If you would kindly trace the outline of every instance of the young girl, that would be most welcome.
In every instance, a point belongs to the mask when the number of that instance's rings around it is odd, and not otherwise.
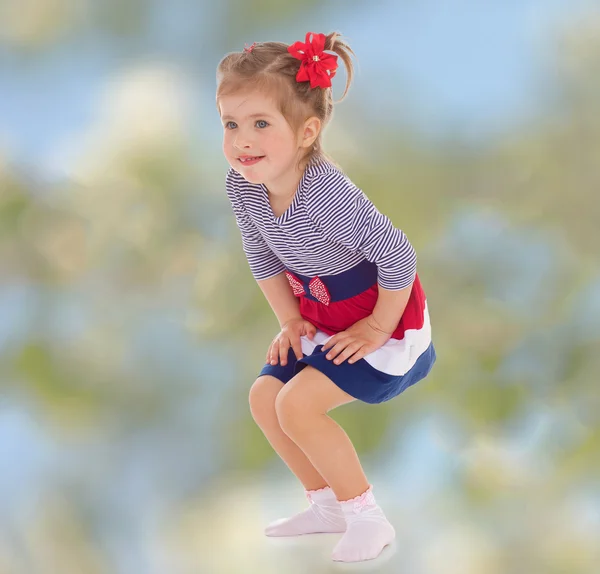
[[[409,241],[321,149],[322,132],[333,114],[332,82],[340,57],[347,69],[346,95],[353,76],[352,49],[335,34],[306,34],[306,40],[289,46],[278,42],[257,43],[224,57],[217,70],[217,106],[224,128],[223,150],[230,167],[226,177],[226,187],[251,271],[282,327],[267,351],[266,363],[251,389],[249,399],[252,416],[278,454],[303,485],[310,505],[305,511],[267,526],[268,537],[330,532],[344,533],[332,553],[333,560],[351,562],[373,559],[395,538],[395,531],[378,505],[349,437],[327,412],[355,400],[376,404],[392,399],[427,375],[435,360],[426,300],[416,270],[416,255]]]

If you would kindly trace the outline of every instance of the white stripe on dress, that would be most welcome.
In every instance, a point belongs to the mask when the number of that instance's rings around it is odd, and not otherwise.
[[[415,364],[418,359],[427,349],[431,343],[431,327],[427,304],[424,311],[424,323],[422,329],[406,329],[403,340],[390,339],[381,347],[363,358],[372,366],[379,371],[390,375],[399,376],[405,375]],[[302,352],[309,356],[318,345],[323,345],[332,337],[318,329],[316,334],[312,340],[305,336],[301,337]]]

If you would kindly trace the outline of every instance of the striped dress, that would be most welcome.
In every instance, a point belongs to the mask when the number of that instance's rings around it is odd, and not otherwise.
[[[226,189],[241,235],[243,248],[254,278],[259,282],[285,272],[293,293],[299,298],[301,316],[317,327],[317,334],[312,340],[302,336],[303,359],[298,362],[291,349],[286,366],[265,364],[260,374],[274,375],[285,383],[305,366],[310,365],[322,372],[341,388],[357,399],[370,403],[378,403],[393,398],[428,374],[435,361],[427,303],[416,269],[416,253],[404,233],[393,224],[343,172],[327,161],[312,162],[306,167],[291,204],[279,217],[272,212],[266,185],[250,183],[231,167],[226,175]],[[325,357],[322,346],[330,337],[371,314],[378,297],[378,285],[388,290],[400,290],[413,284],[406,309],[389,341],[380,348],[355,363],[336,365]]]

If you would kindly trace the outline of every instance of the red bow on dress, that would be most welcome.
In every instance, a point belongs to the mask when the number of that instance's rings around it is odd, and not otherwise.
[[[324,49],[326,38],[325,34],[314,34],[308,31],[305,44],[299,41],[288,47],[288,52],[296,58],[302,61],[301,65],[296,77],[297,82],[310,81],[310,88],[320,87],[323,88],[331,87],[331,79],[336,75],[338,56],[325,53]],[[310,35],[314,37],[310,41]]]
[[[331,303],[331,297],[329,291],[321,279],[317,276],[316,276],[309,281],[309,288],[310,294],[321,303],[327,306]],[[293,274],[286,270],[285,273],[289,283],[293,290],[293,294],[297,297],[303,297],[306,293],[302,282]]]

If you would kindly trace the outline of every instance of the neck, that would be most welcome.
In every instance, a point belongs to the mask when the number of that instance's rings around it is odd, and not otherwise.
[[[303,162],[303,164],[298,168],[288,171],[276,181],[265,183],[269,194],[278,199],[284,199],[293,197],[304,174],[308,162]]]

